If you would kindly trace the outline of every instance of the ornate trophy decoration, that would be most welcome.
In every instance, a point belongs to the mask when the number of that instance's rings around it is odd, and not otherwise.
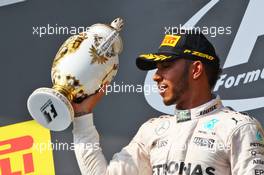
[[[54,131],[60,131],[69,127],[74,117],[73,107],[71,106],[71,102],[81,102],[88,96],[97,92],[104,83],[110,82],[117,73],[118,65],[118,55],[121,53],[123,45],[119,32],[123,26],[123,21],[121,18],[117,18],[110,25],[102,24],[94,24],[85,32],[72,36],[63,43],[55,57],[51,71],[51,75],[53,86],[52,88],[40,88],[35,90],[30,96],[27,103],[28,109],[32,117],[43,126]]]

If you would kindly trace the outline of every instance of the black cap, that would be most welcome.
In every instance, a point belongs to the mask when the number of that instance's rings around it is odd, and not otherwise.
[[[165,36],[159,48],[157,53],[145,54],[141,54],[136,60],[136,64],[139,69],[144,70],[148,70],[155,69],[157,63],[166,61],[170,61],[181,58],[186,59],[194,60],[195,61],[199,60],[206,64],[211,64],[219,67],[219,59],[215,52],[215,48],[213,46],[202,33],[198,32],[195,30],[181,30],[179,34],[171,35],[165,35]]]

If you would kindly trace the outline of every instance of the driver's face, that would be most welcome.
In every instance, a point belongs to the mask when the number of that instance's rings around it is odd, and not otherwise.
[[[183,94],[188,88],[189,85],[188,80],[188,68],[186,65],[186,61],[183,59],[180,59],[170,62],[157,63],[157,70],[153,77],[153,80],[156,81],[160,91],[160,95],[162,96],[164,104],[167,105],[178,104],[176,103],[180,102]]]

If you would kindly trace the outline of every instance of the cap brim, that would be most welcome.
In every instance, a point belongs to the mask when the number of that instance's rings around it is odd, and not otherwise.
[[[158,53],[156,54],[143,54],[138,57],[137,56],[136,63],[137,67],[142,70],[151,70],[156,68],[157,63],[169,61],[179,58],[179,55],[166,54],[162,54]]]

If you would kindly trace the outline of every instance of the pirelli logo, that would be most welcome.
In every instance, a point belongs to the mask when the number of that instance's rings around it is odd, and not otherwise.
[[[55,175],[55,172],[53,160],[52,150],[46,149],[40,149],[39,145],[42,144],[51,142],[50,131],[44,128],[38,124],[34,121],[28,121],[12,125],[1,127],[0,128],[1,137],[0,140],[0,175]]]
[[[175,35],[165,35],[165,36],[160,46],[161,47],[162,46],[166,46],[175,47],[181,36]]]

